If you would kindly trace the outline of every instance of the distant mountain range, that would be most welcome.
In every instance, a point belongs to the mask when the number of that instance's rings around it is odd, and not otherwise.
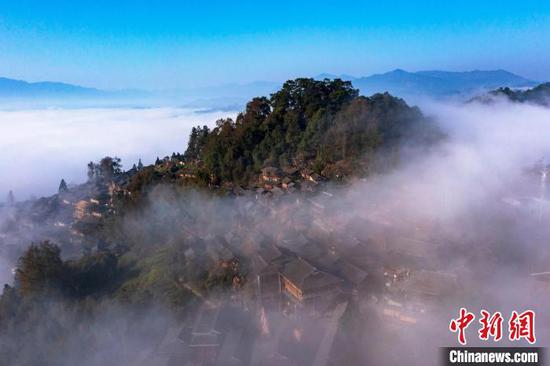
[[[61,96],[103,96],[109,94],[105,92],[94,88],[89,88],[58,82],[35,82],[33,83],[24,81],[5,78],[0,78],[0,96],[5,97],[40,97]]]
[[[220,109],[242,108],[247,101],[258,95],[269,95],[282,86],[281,82],[259,81],[241,84],[226,84],[208,87],[178,89],[155,92],[136,90],[108,91],[57,82],[29,82],[4,78],[0,78],[0,100],[17,98],[24,99],[60,99],[105,100],[114,99],[129,100],[133,98],[151,102],[151,101],[182,105],[195,108]],[[426,71],[410,72],[398,69],[390,72],[363,77],[356,77],[348,75],[319,74],[314,79],[337,78],[348,80],[365,95],[388,91],[394,95],[405,98],[423,96],[439,98],[456,97],[467,99],[500,87],[521,88],[533,87],[539,83],[503,70],[458,72],[440,71]]]
[[[137,90],[130,90],[108,91],[65,83],[52,81],[36,82],[30,82],[0,77],[0,98],[42,98],[46,99],[51,98],[53,99],[60,98],[102,99],[117,98],[142,98],[152,96],[149,92]]]
[[[501,87],[521,88],[534,86],[538,83],[504,70],[484,71],[477,70],[465,72],[431,71],[408,72],[399,68],[393,71],[381,74],[376,74],[366,77],[355,77],[347,75],[336,76],[329,74],[321,74],[316,78],[333,78],[338,77],[352,82],[354,86],[360,90],[362,94],[368,95],[378,92],[387,91],[395,95],[403,97],[415,95],[422,95],[434,97],[467,96]]]

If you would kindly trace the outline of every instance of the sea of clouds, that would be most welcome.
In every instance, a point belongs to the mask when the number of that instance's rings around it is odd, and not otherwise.
[[[157,156],[162,157],[172,153],[185,151],[189,134],[192,127],[198,125],[214,126],[216,120],[222,117],[232,116],[231,112],[219,112],[197,113],[189,109],[166,107],[162,108],[109,108],[0,110],[0,202],[4,201],[9,191],[13,191],[17,199],[26,199],[32,196],[38,197],[55,193],[62,177],[69,183],[79,184],[86,179],[86,164],[90,161],[97,161],[105,156],[119,156],[125,169],[131,168],[141,158],[144,164],[152,163]]]
[[[423,103],[421,110],[436,121],[448,137],[437,149],[402,155],[402,168],[386,174],[374,176],[338,191],[332,212],[345,212],[338,222],[380,213],[392,223],[392,230],[400,231],[402,223],[438,222],[441,226],[438,238],[448,257],[446,271],[457,274],[467,296],[450,299],[440,314],[430,314],[431,320],[414,328],[394,329],[375,322],[367,322],[367,332],[358,340],[365,348],[357,351],[357,364],[398,365],[408,358],[409,364],[436,365],[438,347],[455,343],[454,335],[447,331],[448,322],[461,306],[473,309],[482,306],[506,312],[532,307],[541,318],[537,329],[539,346],[548,346],[550,338],[547,316],[542,310],[548,302],[548,292],[534,296],[530,273],[548,271],[550,231],[544,223],[550,219],[547,191],[537,170],[526,173],[544,158],[546,164],[550,163],[550,109],[531,105],[504,103],[494,105]],[[17,196],[54,193],[62,176],[69,182],[82,182],[85,178],[87,162],[108,155],[118,155],[128,169],[140,156],[145,164],[176,151],[184,151],[191,126],[199,124],[213,125],[218,118],[232,116],[226,112],[199,114],[177,108],[120,109],[77,109],[0,111],[0,190],[13,189]],[[148,316],[136,321],[118,313],[104,312],[92,326],[99,339],[117,339],[82,357],[80,350],[87,334],[74,334],[74,344],[63,356],[64,365],[73,365],[76,358],[84,365],[96,365],[116,357],[121,365],[134,364],[137,352],[151,352],[154,343],[141,337],[159,324],[165,326],[165,316]],[[211,235],[223,235],[236,212],[234,201],[214,201],[211,197],[199,195],[184,200],[162,199],[161,189],[150,208],[144,211],[142,219],[127,223],[133,232],[140,227],[149,232],[151,228],[142,223],[180,216],[182,205],[209,224],[206,230]],[[258,228],[269,234],[284,232],[286,227],[278,225],[276,220],[259,216]],[[131,323],[137,324],[143,331],[118,333],[112,329]],[[6,280],[10,280],[13,263],[3,262],[0,252],[0,280],[3,266]],[[534,215],[530,207],[520,198],[526,198],[538,208]],[[28,340],[24,344],[32,345],[40,343]]]

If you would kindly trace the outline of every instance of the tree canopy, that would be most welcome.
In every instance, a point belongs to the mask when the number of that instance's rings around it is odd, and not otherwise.
[[[228,181],[244,184],[249,183],[264,166],[311,168],[320,171],[332,171],[334,166],[352,165],[360,158],[367,157],[380,147],[395,144],[405,135],[422,125],[423,119],[418,109],[410,107],[402,100],[387,94],[376,94],[371,97],[361,97],[350,82],[339,80],[317,80],[303,78],[285,82],[284,86],[269,98],[263,97],[254,98],[247,104],[244,112],[239,114],[235,121],[229,118],[219,120],[211,131],[206,126],[193,128],[184,157],[187,161],[200,162],[202,175],[214,183]]]

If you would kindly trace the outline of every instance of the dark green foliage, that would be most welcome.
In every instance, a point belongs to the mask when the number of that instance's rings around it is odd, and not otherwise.
[[[88,180],[91,181],[93,180],[95,176],[95,172],[96,166],[93,162],[89,162],[87,166],[88,167],[87,174]]]
[[[157,249],[149,250],[141,254],[144,258],[138,258],[136,255],[138,251],[128,253],[122,257],[122,264],[126,273],[125,281],[117,289],[114,295],[118,299],[126,303],[141,304],[160,302],[173,307],[180,307],[185,305],[193,296],[188,289],[183,286],[182,282],[185,278],[186,263],[177,247],[173,245],[168,245]]]
[[[99,164],[95,164],[92,162],[88,163],[88,170],[87,174],[89,181],[109,181],[113,179],[113,177],[122,173],[121,159],[117,157],[111,157],[107,156],[100,160]]]
[[[20,259],[16,270],[15,283],[15,289],[22,297],[31,297],[36,295],[53,294],[75,298],[83,297],[101,290],[110,284],[117,273],[117,257],[108,251],[104,251],[88,255],[77,261],[64,262],[60,256],[61,252],[58,246],[47,241],[30,246]]]
[[[208,275],[204,283],[205,288],[209,291],[222,291],[230,289],[236,290],[243,287],[246,276],[246,271],[238,259],[235,258],[229,261],[220,261],[212,268],[208,271]]]
[[[398,144],[403,137],[410,135],[417,126],[422,126],[423,117],[418,109],[407,106],[405,102],[388,94],[377,94],[369,98],[359,96],[350,83],[338,79],[319,81],[311,79],[298,79],[284,83],[281,90],[266,98],[254,98],[236,120],[224,119],[218,121],[215,128],[210,133],[206,127],[192,129],[189,145],[185,155],[186,159],[203,162],[198,177],[215,184],[230,182],[246,185],[252,183],[261,168],[267,166],[309,168],[319,173],[342,160],[347,160],[351,165],[360,158],[372,153],[381,146],[388,147]]]
[[[149,189],[160,183],[167,178],[157,171],[155,166],[146,166],[140,170],[136,173],[132,175],[126,187],[127,190],[132,193],[131,201],[135,204],[138,204],[143,195],[147,193],[148,189]]]
[[[506,87],[497,89],[485,95],[474,98],[473,101],[478,101],[484,103],[493,103],[493,97],[503,97],[513,102],[524,103],[531,103],[546,106],[550,106],[550,83],[543,83],[533,88],[525,90],[516,90]]]
[[[184,154],[184,158],[187,160],[195,160],[201,157],[204,146],[207,138],[210,131],[207,126],[201,127],[193,127],[190,135],[187,149]]]
[[[37,244],[32,244],[20,259],[17,267],[15,279],[17,288],[23,296],[45,292],[56,291],[62,290],[66,273],[65,268],[60,256],[60,251],[59,247],[47,241]]]
[[[116,157],[112,158],[110,157],[106,157],[100,160],[99,167],[99,175],[106,180],[110,180],[116,175],[120,174],[122,171],[121,159]]]
[[[92,294],[96,294],[103,289],[108,288],[110,284],[113,284],[117,271],[117,266],[118,260],[116,256],[110,252],[105,251],[85,256],[79,260],[74,262],[69,262],[67,265],[68,275],[70,282],[71,291],[75,296],[80,297],[86,296]]]

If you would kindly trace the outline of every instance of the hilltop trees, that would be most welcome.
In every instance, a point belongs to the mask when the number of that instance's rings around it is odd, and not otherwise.
[[[98,164],[92,162],[88,163],[88,170],[87,175],[89,181],[99,180],[103,180],[107,181],[112,180],[114,176],[122,173],[122,168],[121,159],[117,157],[111,157],[107,156],[100,160]]]
[[[58,191],[60,194],[68,191],[68,188],[66,183],[64,179],[62,179],[59,186]]]
[[[245,111],[237,116],[236,120],[224,119],[217,121],[215,128],[210,131],[206,126],[193,128],[185,156],[186,161],[200,161],[202,165],[198,174],[214,183],[228,181],[246,184],[256,177],[260,169],[266,166],[312,168],[320,171],[332,171],[335,166],[352,166],[362,157],[365,162],[378,148],[397,145],[401,138],[412,134],[415,129],[427,131],[425,122],[418,109],[409,107],[404,101],[387,94],[376,94],[369,98],[360,97],[349,81],[297,79],[285,82],[282,89],[268,97],[255,98],[247,104]]]
[[[99,172],[100,176],[106,180],[110,180],[116,175],[120,174],[122,171],[121,159],[117,157],[105,157],[100,160],[99,167]]]
[[[199,127],[193,127],[190,135],[187,149],[184,154],[184,158],[190,160],[194,160],[200,158],[208,136],[210,132],[209,128],[207,126]]]
[[[87,166],[88,168],[87,173],[88,181],[93,181],[96,175],[96,166],[93,162],[89,162]]]
[[[502,87],[492,91],[487,94],[473,98],[471,101],[476,101],[484,103],[492,103],[496,101],[496,98],[504,98],[512,102],[523,103],[530,103],[545,106],[550,106],[550,82],[547,82],[530,89],[522,90],[515,90],[508,87]]]

